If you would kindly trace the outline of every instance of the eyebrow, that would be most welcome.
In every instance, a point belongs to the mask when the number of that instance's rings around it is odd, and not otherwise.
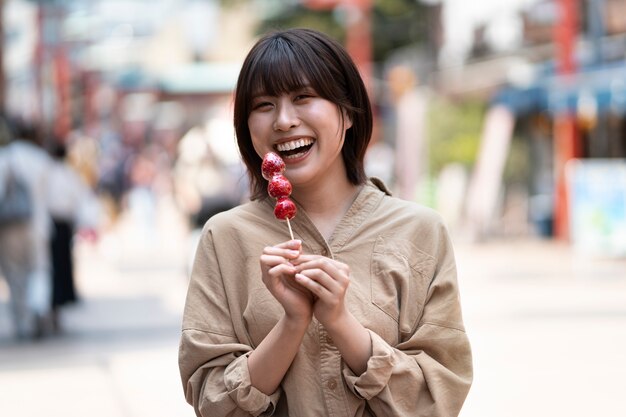
[[[311,90],[316,91],[316,90],[308,81],[307,83],[300,86],[296,88],[286,91],[286,93],[297,92],[305,90]],[[250,95],[250,99],[253,100],[261,97],[268,96],[275,96],[265,91],[260,91],[253,93]]]

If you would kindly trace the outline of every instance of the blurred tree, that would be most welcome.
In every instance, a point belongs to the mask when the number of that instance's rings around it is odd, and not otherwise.
[[[4,12],[5,2],[4,0],[0,0],[0,115],[5,115],[5,81],[4,58],[4,45],[5,41],[4,30]]]
[[[445,165],[454,162],[462,164],[470,170],[475,161],[480,141],[486,108],[485,103],[476,101],[453,102],[442,97],[433,99],[431,104],[428,118],[429,142],[430,153],[429,158],[429,164],[430,174],[435,178]]]
[[[378,62],[384,61],[392,51],[402,47],[418,44],[427,45],[435,41],[433,34],[433,8],[414,0],[373,0],[372,23],[373,61]],[[348,16],[346,7],[341,5],[329,10],[314,10],[306,7],[305,1],[295,2],[281,2],[281,7],[272,7],[272,12],[263,18],[258,27],[259,33],[276,28],[301,27],[310,27],[324,32],[341,41],[345,41],[346,20]],[[222,4],[239,3],[244,0],[222,0]]]
[[[527,187],[531,178],[530,167],[531,167],[529,143],[528,139],[520,134],[515,134],[512,139],[505,167],[503,175],[505,184],[519,184]]]

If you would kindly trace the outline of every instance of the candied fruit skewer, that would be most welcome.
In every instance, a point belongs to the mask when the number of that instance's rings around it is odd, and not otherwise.
[[[277,199],[274,211],[275,217],[279,220],[286,221],[289,229],[291,239],[294,239],[292,228],[289,220],[294,217],[297,211],[296,205],[289,197],[292,191],[292,187],[289,181],[283,174],[285,167],[285,163],[279,155],[273,152],[268,152],[264,157],[261,165],[262,175],[268,182],[268,195]]]
[[[265,179],[269,181],[274,175],[283,173],[285,169],[285,164],[282,158],[277,154],[273,152],[269,152],[264,156],[261,167],[262,171],[262,175]]]
[[[287,197],[280,197],[277,202],[274,211],[275,217],[280,220],[285,220],[288,226],[290,234],[292,241],[294,238],[292,228],[290,224],[290,219],[296,216],[297,208],[293,201]]]

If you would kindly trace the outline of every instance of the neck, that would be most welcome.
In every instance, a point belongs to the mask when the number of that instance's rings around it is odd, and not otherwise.
[[[337,225],[351,206],[359,191],[361,186],[354,185],[347,181],[334,181],[329,183],[323,187],[317,187],[309,189],[305,188],[294,190],[293,196],[304,209],[309,217],[313,222],[323,236],[328,240],[331,236]]]

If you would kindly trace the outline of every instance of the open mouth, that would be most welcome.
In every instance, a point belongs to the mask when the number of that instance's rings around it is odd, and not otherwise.
[[[278,152],[283,159],[295,159],[300,157],[310,150],[313,145],[315,141],[309,138],[304,138],[296,140],[282,143],[275,145],[275,147]]]

